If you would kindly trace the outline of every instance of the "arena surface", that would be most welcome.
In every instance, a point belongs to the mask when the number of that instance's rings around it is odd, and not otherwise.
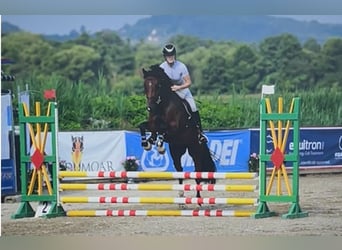
[[[229,236],[261,236],[265,235],[274,236],[342,236],[342,174],[323,174],[319,175],[311,174],[306,176],[301,176],[299,185],[300,203],[302,210],[309,213],[309,217],[296,219],[283,219],[279,216],[261,219],[255,219],[247,217],[140,217],[59,217],[50,219],[40,218],[11,219],[11,215],[17,211],[20,203],[1,203],[1,236],[135,236],[184,236],[189,237],[216,236],[220,237]],[[67,211],[73,209],[116,209],[120,208],[131,209],[179,209],[177,204],[144,205],[140,204],[63,204],[63,208]],[[119,196],[110,191],[75,191],[71,195],[96,196]],[[290,203],[269,203],[270,210],[282,214],[287,213],[290,206]],[[133,196],[147,196],[140,191],[121,191],[120,196],[128,195]],[[178,191],[169,191],[162,193],[158,191],[153,191],[155,195],[177,197]],[[233,197],[231,193],[215,191],[215,197]],[[235,209],[230,205],[212,205],[211,209]],[[256,193],[234,194],[234,197],[256,197]],[[203,197],[212,196],[206,192],[202,192]],[[188,205],[188,209],[193,209],[197,205]],[[167,183],[176,184],[176,180]],[[192,194],[186,191],[186,197]],[[207,204],[202,209],[209,208]],[[256,207],[249,207],[255,210]]]

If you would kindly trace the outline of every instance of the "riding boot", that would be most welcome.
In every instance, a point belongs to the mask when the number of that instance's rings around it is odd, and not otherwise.
[[[198,134],[198,139],[200,144],[205,143],[209,142],[208,141],[206,137],[203,133],[201,122],[199,114],[199,112],[197,111],[193,112],[192,113],[192,118],[195,125],[198,131],[197,130]]]

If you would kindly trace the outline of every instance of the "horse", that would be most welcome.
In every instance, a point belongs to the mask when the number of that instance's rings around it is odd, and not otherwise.
[[[172,82],[171,80],[159,65],[152,65],[149,70],[142,69],[144,81],[144,91],[147,101],[148,119],[139,125],[141,136],[141,145],[146,150],[150,150],[153,144],[155,144],[159,153],[165,154],[164,142],[168,143],[171,156],[175,169],[179,172],[184,171],[181,162],[181,158],[187,151],[194,161],[195,172],[216,172],[216,167],[207,144],[198,142],[198,134],[196,126],[191,119],[191,109],[188,103],[171,90]],[[215,185],[216,179],[210,179],[206,180],[199,178],[195,179],[197,186],[203,181]],[[146,135],[147,131],[151,132],[151,136],[147,139]],[[196,197],[201,198],[200,191],[197,190]],[[183,179],[179,179],[179,184],[183,184]],[[185,192],[180,192],[178,196],[183,196]]]

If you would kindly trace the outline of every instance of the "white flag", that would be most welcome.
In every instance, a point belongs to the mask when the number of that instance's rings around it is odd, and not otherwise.
[[[275,92],[275,85],[262,85],[262,96],[265,94],[274,94]]]

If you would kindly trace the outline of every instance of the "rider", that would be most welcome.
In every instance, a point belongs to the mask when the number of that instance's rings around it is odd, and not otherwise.
[[[173,82],[171,89],[178,94],[181,98],[186,100],[189,104],[191,108],[192,112],[192,119],[198,130],[198,135],[199,143],[205,143],[208,141],[204,134],[203,134],[200,117],[193,97],[191,92],[189,88],[192,82],[191,81],[190,75],[187,68],[185,64],[177,60],[176,59],[176,47],[172,44],[166,44],[162,51],[165,61],[159,65],[165,72]]]

